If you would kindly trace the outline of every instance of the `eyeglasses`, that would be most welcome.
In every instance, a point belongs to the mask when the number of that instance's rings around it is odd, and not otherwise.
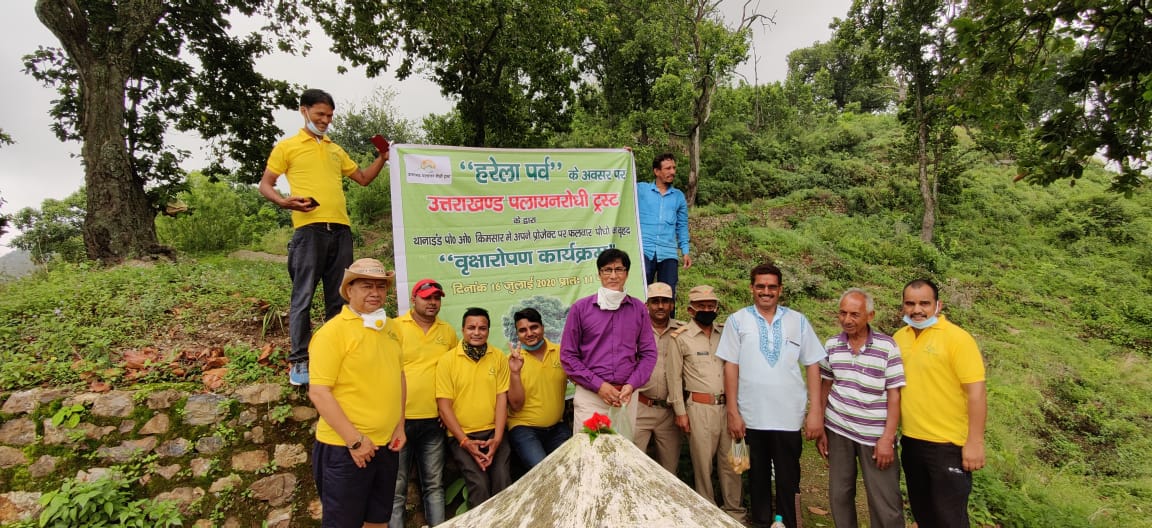
[[[629,271],[623,267],[606,267],[604,268],[600,268],[599,272],[604,275],[611,275],[615,274],[622,275],[627,273]]]

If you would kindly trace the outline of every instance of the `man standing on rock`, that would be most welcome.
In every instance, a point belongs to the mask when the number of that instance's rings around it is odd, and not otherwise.
[[[806,317],[800,313],[779,305],[782,288],[782,272],[774,264],[766,263],[753,268],[750,274],[753,305],[733,313],[728,319],[716,355],[724,361],[724,380],[728,429],[734,439],[746,438],[750,455],[749,486],[751,493],[748,515],[751,522],[766,526],[773,521],[772,485],[775,480],[775,513],[779,514],[788,528],[799,527],[800,460],[804,438],[817,439],[823,434],[823,415],[819,403],[821,385],[819,363],[825,356],[825,350]],[[805,419],[805,408],[810,401],[808,411]]]
[[[673,291],[667,283],[655,282],[648,286],[646,304],[658,352],[657,360],[649,381],[638,390],[637,423],[634,442],[642,451],[647,451],[650,441],[654,442],[655,458],[670,473],[675,474],[681,454],[681,431],[677,428],[673,407],[678,404],[682,406],[682,385],[679,373],[680,355],[674,341],[673,332],[683,326],[683,322],[671,318],[673,303]]]
[[[631,431],[635,429],[636,405],[631,405],[634,389],[647,383],[656,361],[657,352],[647,309],[642,301],[628,295],[625,291],[631,260],[625,251],[610,247],[598,256],[597,265],[601,286],[597,294],[577,300],[570,308],[561,341],[561,361],[568,376],[577,385],[574,400],[574,432],[580,432],[584,421],[596,413],[608,414],[609,408],[625,406],[629,423],[616,428]]]
[[[405,385],[399,341],[383,308],[389,287],[394,283],[394,273],[386,270],[378,260],[359,259],[345,271],[339,292],[348,303],[337,316],[325,323],[314,335],[311,344],[310,370],[312,378],[308,394],[320,416],[312,456],[313,472],[323,510],[322,526],[327,527],[386,527],[390,518],[399,454],[405,443]]]
[[[435,526],[445,521],[445,506],[443,481],[445,450],[445,432],[439,417],[436,400],[436,370],[439,359],[459,344],[456,332],[450,325],[438,317],[445,293],[441,285],[432,279],[426,278],[415,283],[412,290],[410,310],[393,321],[403,350],[404,372],[408,389],[408,395],[405,410],[405,429],[408,442],[400,454],[392,516],[390,526],[403,527],[410,471],[413,461],[417,464],[423,500],[425,521],[428,526]]]
[[[722,509],[738,520],[743,520],[745,511],[741,504],[743,498],[741,476],[734,469],[728,458],[732,448],[733,439],[728,430],[725,411],[726,397],[724,382],[724,361],[716,356],[721,337],[721,327],[714,324],[717,314],[719,299],[710,285],[700,285],[690,289],[688,311],[692,319],[683,327],[673,332],[677,348],[675,353],[682,358],[674,375],[681,377],[686,396],[684,402],[678,402],[676,409],[676,423],[688,434],[696,491],[709,501],[715,501],[712,477],[714,462],[717,469],[722,497]]]
[[[944,317],[937,287],[932,281],[920,279],[909,282],[903,290],[903,320],[907,325],[892,336],[901,349],[907,383],[901,397],[902,431],[901,448],[909,502],[913,517],[920,527],[969,527],[967,505],[972,486],[972,473],[986,465],[984,440],[987,400],[984,364],[979,348],[971,335]]]
[[[872,329],[869,324],[875,315],[873,296],[858,288],[851,288],[841,296],[837,318],[843,332],[825,341],[828,358],[821,363],[822,389],[822,405],[825,410],[825,436],[817,442],[817,448],[829,463],[829,499],[835,527],[857,528],[856,497],[857,462],[860,468],[866,489],[870,526],[878,528],[903,528],[905,524],[899,483],[900,477],[899,461],[895,450],[897,429],[900,421],[900,388],[905,385],[903,365],[899,349],[891,337]]]
[[[675,157],[670,153],[664,153],[655,157],[652,164],[654,179],[652,183],[642,182],[637,184],[637,203],[642,236],[642,245],[647,284],[659,281],[668,284],[675,295],[681,254],[683,259],[683,265],[686,269],[693,264],[689,253],[688,208],[684,194],[672,186],[676,172]]]
[[[340,146],[331,141],[326,133],[332,120],[335,104],[331,95],[319,89],[308,89],[301,94],[300,111],[306,125],[294,136],[280,141],[273,149],[259,185],[259,191],[267,199],[282,208],[291,210],[295,231],[288,245],[288,270],[292,285],[289,315],[289,326],[291,343],[289,380],[293,386],[309,383],[309,345],[312,329],[310,317],[311,305],[317,284],[323,280],[325,304],[325,320],[331,319],[339,313],[343,302],[338,291],[343,272],[352,262],[353,243],[342,181],[344,176],[365,187],[378,176],[388,157],[388,152],[381,152],[367,168],[362,170]],[[291,194],[285,198],[274,188],[281,174],[287,177]]]

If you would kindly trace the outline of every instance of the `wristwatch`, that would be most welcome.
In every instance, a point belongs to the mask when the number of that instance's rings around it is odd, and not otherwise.
[[[353,443],[347,446],[349,450],[356,450],[360,448],[362,444],[363,438],[364,440],[364,435],[361,434],[358,440],[357,440]]]

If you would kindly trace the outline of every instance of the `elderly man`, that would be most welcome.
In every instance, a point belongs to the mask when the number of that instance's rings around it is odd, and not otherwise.
[[[367,168],[362,170],[341,147],[330,140],[326,133],[333,116],[335,103],[331,95],[319,89],[308,89],[301,94],[300,111],[305,126],[294,136],[278,142],[271,153],[259,185],[259,193],[279,207],[291,210],[294,233],[288,245],[288,271],[292,284],[289,317],[291,347],[288,359],[290,363],[289,380],[295,386],[309,383],[309,343],[312,327],[310,317],[311,305],[317,284],[323,280],[326,321],[339,313],[343,302],[337,290],[343,271],[352,261],[353,242],[342,183],[344,176],[366,187],[377,177],[387,159],[388,152],[381,152]],[[285,198],[274,187],[281,175],[286,175],[292,193]]]
[[[545,339],[541,313],[533,308],[524,308],[513,315],[519,346],[512,349],[509,359],[510,382],[508,391],[509,425],[508,437],[510,445],[527,469],[531,469],[573,435],[570,429],[562,421],[566,394],[567,378],[560,362],[559,346]]]
[[[858,288],[851,288],[841,295],[837,317],[843,332],[825,342],[828,358],[821,363],[822,390],[821,400],[825,413],[825,436],[817,442],[818,451],[827,458],[829,466],[829,496],[834,524],[838,527],[853,528],[857,527],[856,498],[857,461],[863,475],[869,509],[870,526],[878,528],[903,528],[905,524],[899,483],[900,471],[895,449],[897,428],[900,420],[900,388],[905,385],[903,366],[899,350],[892,338],[871,328],[870,323],[875,315],[873,296]]]
[[[440,360],[437,369],[437,402],[441,419],[455,441],[449,447],[467,485],[469,507],[475,507],[511,484],[509,464],[510,448],[503,441],[507,417],[507,394],[509,387],[509,375],[508,362],[504,353],[488,344],[490,319],[487,311],[481,308],[469,308],[464,312],[462,325],[463,341]]]
[[[690,289],[688,311],[692,319],[683,327],[673,332],[682,366],[674,375],[682,378],[687,397],[676,405],[676,424],[689,435],[689,444],[694,474],[696,491],[710,501],[715,501],[712,479],[713,462],[717,468],[722,496],[722,509],[741,521],[745,512],[742,506],[742,487],[741,478],[727,458],[732,446],[732,437],[728,431],[725,412],[724,361],[716,356],[721,337],[721,328],[714,324],[717,314],[719,299],[710,285],[700,285]]]
[[[312,457],[313,471],[323,509],[322,526],[335,528],[386,527],[391,515],[399,452],[405,444],[405,379],[402,369],[400,345],[383,308],[394,274],[375,259],[359,259],[345,270],[339,292],[348,303],[337,316],[326,323],[313,336],[311,344],[309,397],[320,415]]]
[[[408,312],[394,319],[394,324],[404,355],[404,370],[408,391],[407,404],[405,410],[405,429],[408,443],[400,453],[395,495],[390,526],[403,527],[410,468],[414,459],[418,466],[426,524],[436,526],[445,520],[443,477],[445,450],[445,433],[440,421],[435,394],[436,386],[436,369],[439,360],[447,351],[457,347],[458,341],[454,328],[438,317],[445,293],[439,282],[426,278],[414,283],[411,298],[412,306]]]
[[[607,414],[610,407],[625,406],[628,421],[626,430],[635,430],[636,405],[630,405],[634,389],[647,383],[656,361],[657,351],[646,307],[641,301],[626,294],[624,290],[631,262],[626,252],[611,247],[598,256],[597,265],[601,286],[597,294],[577,300],[570,308],[561,342],[561,360],[568,377],[577,384],[574,400],[574,432],[579,431],[584,421],[596,412]]]
[[[749,521],[766,526],[773,520],[772,483],[776,483],[775,510],[788,528],[796,528],[800,523],[798,512],[802,436],[817,440],[823,433],[823,414],[819,404],[821,382],[818,362],[825,358],[825,352],[811,325],[803,314],[779,305],[782,289],[782,273],[775,265],[766,263],[753,268],[750,274],[753,305],[733,313],[728,319],[716,355],[725,361],[724,376],[728,429],[734,439],[747,438],[751,463],[749,474],[750,496]],[[805,417],[805,408],[809,400],[812,404]]]
[[[970,334],[944,318],[937,286],[930,281],[921,279],[909,282],[903,290],[903,320],[907,325],[892,336],[901,349],[907,382],[901,397],[902,432],[901,447],[910,508],[915,521],[923,527],[969,527],[967,504],[972,485],[972,473],[985,465],[984,435],[987,406],[984,364],[979,348]]]
[[[681,453],[681,432],[677,427],[672,407],[682,400],[682,385],[679,371],[680,355],[674,341],[673,331],[683,326],[683,322],[670,318],[674,304],[672,287],[662,282],[655,282],[648,286],[646,304],[658,352],[658,357],[648,383],[638,390],[637,424],[634,441],[641,450],[647,452],[650,442],[654,443],[655,459],[668,471],[675,475]]]

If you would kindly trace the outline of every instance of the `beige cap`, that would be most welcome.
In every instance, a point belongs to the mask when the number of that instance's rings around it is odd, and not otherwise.
[[[654,282],[647,287],[647,298],[662,298],[673,299],[674,297],[672,289],[668,284],[661,282]]]
[[[689,293],[689,302],[706,301],[714,301],[719,302],[719,299],[716,295],[713,287],[706,285],[699,285],[691,289]]]
[[[394,283],[395,272],[385,269],[383,264],[375,259],[367,258],[363,258],[354,262],[345,270],[340,290],[340,294],[346,301],[349,300],[348,289],[349,284],[354,280],[359,279],[367,279],[386,280],[390,286]]]

